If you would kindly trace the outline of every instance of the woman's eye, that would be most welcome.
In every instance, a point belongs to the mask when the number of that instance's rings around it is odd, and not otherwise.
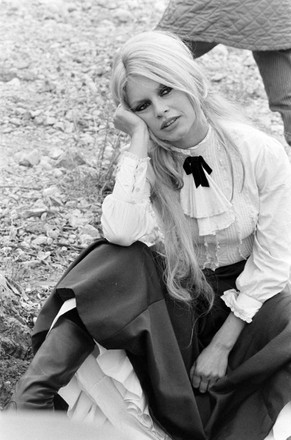
[[[167,86],[163,86],[160,91],[160,95],[163,96],[169,94],[172,90],[172,88]]]
[[[146,101],[145,103],[143,103],[137,106],[134,110],[135,112],[139,112],[145,110],[148,106],[149,105]]]

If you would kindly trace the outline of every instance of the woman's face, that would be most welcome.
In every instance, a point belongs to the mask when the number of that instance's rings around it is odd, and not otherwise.
[[[199,108],[195,113],[187,94],[141,76],[136,76],[128,79],[126,90],[128,103],[132,111],[144,121],[155,136],[160,139],[171,143],[173,146],[184,149],[192,147],[204,138],[208,129],[208,125],[204,115]]]

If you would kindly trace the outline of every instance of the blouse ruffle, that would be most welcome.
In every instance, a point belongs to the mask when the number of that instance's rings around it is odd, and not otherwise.
[[[205,171],[209,183],[209,187],[200,186],[196,188],[192,175],[184,176],[184,185],[180,193],[180,199],[182,208],[185,214],[197,220],[199,234],[200,236],[211,235],[215,235],[217,231],[228,228],[235,220],[235,215],[233,211],[232,206],[210,175]]]

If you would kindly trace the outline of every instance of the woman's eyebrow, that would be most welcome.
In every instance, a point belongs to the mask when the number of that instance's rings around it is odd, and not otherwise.
[[[144,98],[142,98],[133,102],[130,106],[131,109],[148,100],[148,98],[146,97]],[[159,83],[155,89],[156,92],[160,92],[164,86],[163,84]]]

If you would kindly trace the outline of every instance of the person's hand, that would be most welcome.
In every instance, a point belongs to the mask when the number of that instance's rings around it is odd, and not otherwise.
[[[114,124],[116,128],[122,131],[127,134],[131,137],[130,147],[128,151],[132,152],[141,158],[147,157],[152,141],[150,140],[150,136],[148,128],[145,122],[133,112],[126,109],[121,105],[119,105],[116,110],[114,117]]]
[[[227,318],[221,327],[214,336],[210,343],[199,355],[190,371],[190,377],[194,388],[199,388],[200,392],[204,393],[212,386],[216,383],[217,380],[225,376],[227,370],[229,354],[246,324],[246,322],[235,316],[233,312],[230,312]]]
[[[200,354],[194,363],[190,371],[190,377],[194,388],[197,388],[203,393],[207,392],[211,386],[212,386],[216,383],[218,379],[222,378],[226,373],[228,362],[228,358],[229,352],[226,348],[217,346],[210,343]]]
[[[115,128],[122,131],[132,137],[136,134],[143,133],[148,133],[148,128],[144,121],[133,112],[126,109],[121,105],[119,105],[116,110],[114,116],[113,120]]]

